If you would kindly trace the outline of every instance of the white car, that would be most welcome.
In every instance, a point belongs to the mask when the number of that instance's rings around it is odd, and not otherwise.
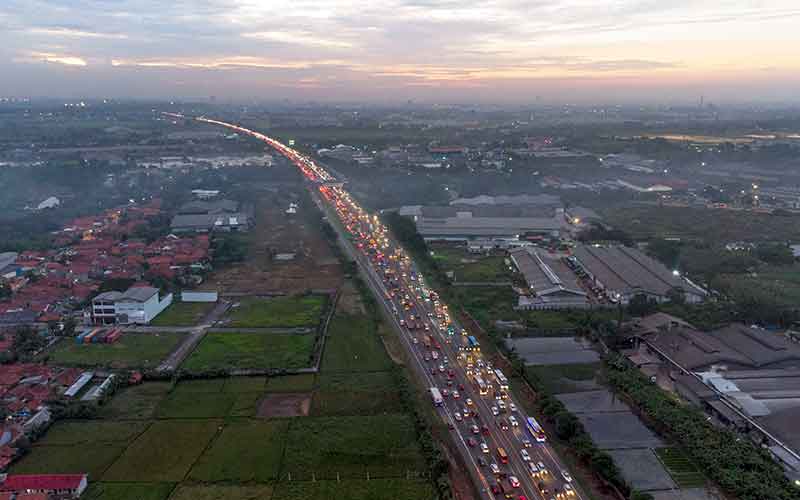
[[[513,402],[509,404],[510,411],[513,412],[517,412],[517,408],[515,404]]]
[[[462,421],[462,417],[461,413],[457,412],[455,412],[454,417],[455,420],[459,422]]]
[[[414,337],[412,339],[412,343],[416,345],[416,344],[420,343],[419,342],[418,338]]]
[[[521,454],[523,461],[528,462],[532,461],[531,460],[531,458],[527,450],[523,449],[522,451],[521,449]]]
[[[512,487],[514,488],[518,488],[520,487],[520,483],[516,476],[510,476],[509,479],[509,481]]]
[[[572,476],[570,474],[567,470],[563,470],[562,469],[561,474],[566,481],[571,483],[573,480]]]
[[[532,445],[531,441],[527,438],[522,438],[521,441],[524,447],[528,448],[532,447]]]
[[[473,404],[473,402],[471,398],[467,398],[466,400],[466,404],[469,406],[472,406]]]
[[[474,434],[480,434],[480,430],[478,426],[476,425],[472,425],[471,428],[471,432]]]
[[[491,463],[490,465],[490,469],[493,474],[497,475],[501,473],[499,466],[495,463]]]
[[[548,474],[548,471],[543,462],[538,462],[537,464],[542,474]]]
[[[539,472],[538,468],[535,463],[529,462],[528,463],[529,472],[531,476],[535,476]]]
[[[460,397],[460,393],[457,391],[453,391],[453,398],[455,399],[459,399]]]
[[[488,454],[489,453],[489,449],[488,445],[484,442],[482,442],[480,446],[481,450],[484,454]]]
[[[518,427],[519,425],[518,421],[517,420],[514,416],[510,416],[509,419],[510,425],[513,427]]]
[[[442,373],[445,371],[445,367],[443,365],[439,365],[438,370],[441,374]]]
[[[573,496],[576,494],[574,488],[569,484],[565,484],[563,488],[565,493],[569,496]]]
[[[491,411],[494,416],[498,416],[499,415],[499,411],[497,407],[496,406],[492,406],[491,409]]]
[[[503,401],[499,401],[498,403],[498,407],[501,412],[505,412],[506,410],[506,406],[504,402]]]

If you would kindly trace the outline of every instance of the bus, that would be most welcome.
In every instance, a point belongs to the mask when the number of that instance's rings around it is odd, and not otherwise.
[[[472,351],[479,351],[480,349],[479,343],[478,343],[477,339],[473,336],[468,336],[467,339],[467,350]]]
[[[546,441],[546,436],[542,428],[536,420],[532,417],[528,417],[526,420],[526,425],[527,429],[535,440],[540,443]]]
[[[508,456],[506,452],[502,447],[498,447],[497,450],[497,454],[499,459],[502,464],[507,464],[508,462]]]
[[[483,396],[488,395],[489,389],[489,387],[484,381],[480,375],[476,374],[474,378],[476,386],[478,387],[480,395]]]
[[[431,395],[435,406],[442,406],[443,402],[443,399],[441,394],[438,388],[436,387],[431,387],[430,390]]]
[[[501,391],[509,391],[509,385],[507,379],[500,369],[495,369],[494,372],[496,380]]]

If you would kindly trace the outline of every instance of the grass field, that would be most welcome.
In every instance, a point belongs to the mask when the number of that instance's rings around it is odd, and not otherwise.
[[[190,478],[202,482],[218,482],[222,481],[239,482],[266,482],[277,479],[282,458],[289,421],[282,420],[273,422],[247,421],[229,423],[208,449],[195,464],[190,473]]]
[[[512,277],[511,272],[505,264],[502,256],[490,256],[471,254],[462,247],[436,245],[432,249],[434,258],[445,272],[452,271],[456,282],[489,282],[510,281]]]
[[[342,478],[365,478],[368,471],[372,477],[404,477],[407,470],[420,471],[426,467],[416,440],[415,431],[411,419],[404,415],[387,415],[381,416],[294,419],[288,431],[283,473],[291,473],[294,479],[310,479],[313,472],[317,478],[335,478],[338,472]]]
[[[150,382],[126,388],[117,394],[100,409],[100,416],[109,419],[149,419],[153,417],[160,402],[170,390],[172,384],[168,382]]]
[[[321,368],[322,372],[343,371],[377,371],[390,369],[392,364],[377,334],[375,325],[370,319],[363,315],[352,315],[336,313],[329,326],[329,336],[325,348]]]
[[[706,482],[706,478],[692,462],[690,458],[681,450],[677,448],[659,448],[654,451],[664,464],[677,485],[682,488],[696,488],[704,486]]]
[[[146,429],[148,423],[143,421],[123,422],[97,420],[99,421],[59,421],[50,428],[44,437],[36,441],[35,446],[78,446],[86,444],[103,443],[128,443]]]
[[[79,448],[75,446],[38,446],[30,453],[26,455],[12,466],[11,471],[16,474],[53,474],[88,473],[90,480],[98,480],[109,466],[124,452],[126,445],[122,443],[97,443],[81,444]]]
[[[581,390],[581,385],[573,382],[583,382],[593,380],[602,366],[602,363],[584,363],[582,364],[552,365],[542,366],[527,366],[526,370],[540,381],[549,392],[556,394],[561,393],[576,392]]]
[[[64,339],[58,343],[50,355],[49,360],[51,364],[74,366],[106,366],[118,368],[152,368],[158,365],[176,346],[184,335],[178,333],[140,334],[127,334],[123,335],[117,342],[110,344],[91,344],[85,345],[77,344],[71,339]]]
[[[103,479],[109,481],[140,481],[173,482],[181,481],[217,431],[222,422],[211,420],[201,420],[184,421],[178,420],[155,421],[150,428],[128,447],[123,454],[104,475]]]
[[[235,328],[280,327],[313,327],[318,324],[327,299],[324,295],[307,295],[270,298],[269,299],[249,298],[242,300],[239,306],[230,311],[230,322],[227,326]]]
[[[294,334],[209,332],[181,368],[193,372],[202,372],[212,370],[241,369],[293,369],[311,366],[311,357],[316,337],[312,334]]]
[[[157,418],[200,418],[204,419],[224,417],[228,415],[236,399],[236,395],[230,394],[200,393],[181,392],[175,391],[163,400],[159,406],[157,413]]]
[[[216,305],[215,303],[181,302],[174,302],[153,320],[149,326],[193,326],[199,323]]]
[[[125,482],[103,483],[92,483],[82,498],[89,500],[166,500],[174,488],[174,483],[129,483]]]
[[[367,480],[319,481],[315,482],[305,481],[282,482],[276,488],[272,500],[328,500],[332,499],[385,500],[435,500],[438,496],[429,482],[423,481],[387,479]]]
[[[321,374],[318,378],[318,386],[313,396],[311,414],[315,416],[358,415],[375,415],[387,413],[397,413],[402,411],[402,404],[396,379],[391,371],[367,373],[339,373]]]
[[[266,392],[307,392],[313,389],[315,382],[315,376],[312,374],[300,374],[298,375],[289,375],[273,377],[268,378],[266,388]]]
[[[272,485],[254,485],[250,486],[228,485],[181,485],[169,500],[267,500],[271,498],[273,489]]]

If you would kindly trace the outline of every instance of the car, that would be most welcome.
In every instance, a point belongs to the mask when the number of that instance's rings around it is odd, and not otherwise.
[[[489,454],[489,449],[488,445],[484,442],[482,442],[480,446],[481,450],[484,454]]]
[[[431,375],[436,375],[436,373],[437,373],[435,368],[431,368]]]
[[[517,500],[527,500],[527,497],[524,495],[520,495]]]
[[[426,355],[424,357],[424,361],[427,362],[431,361],[430,360],[430,356]]]
[[[480,432],[480,430],[478,426],[476,425],[472,425],[471,428],[471,432],[474,434],[479,434]]]
[[[412,343],[416,345],[420,342],[419,341],[418,338],[415,337],[412,339]]]
[[[441,392],[442,396],[444,397],[448,397],[450,393],[449,393],[448,389],[444,388],[443,388]]]
[[[470,447],[474,447],[477,445],[477,441],[473,438],[468,438],[467,441],[467,445]]]
[[[483,435],[487,436],[490,435],[490,430],[488,426],[486,425],[482,425],[481,427],[481,431]]]
[[[507,479],[509,479],[509,482],[513,488],[518,488],[520,487],[520,483],[516,476],[511,476]]]
[[[444,366],[440,364],[438,368],[438,370],[440,373],[444,373],[445,372],[445,368]]]
[[[470,416],[471,413],[468,407],[465,406],[462,413],[465,418]]]
[[[561,474],[564,479],[565,480],[569,483],[570,483],[574,480],[573,479],[570,473],[566,470],[561,470]]]
[[[498,416],[499,414],[499,410],[496,406],[492,406],[491,409],[491,411],[494,416]]]
[[[513,427],[518,427],[519,425],[518,421],[517,420],[514,416],[510,416],[508,420],[509,420],[510,425]]]
[[[462,416],[460,412],[455,412],[454,417],[455,420],[459,422],[462,421]]]
[[[527,462],[531,461],[531,458],[527,450],[523,449],[521,450],[521,454],[523,461]]]
[[[490,469],[493,474],[498,475],[501,473],[499,466],[495,463],[491,463],[490,465]]]
[[[448,422],[448,429],[452,430],[455,429],[455,425],[451,422]]]
[[[549,493],[549,491],[547,487],[544,482],[540,481],[537,486],[539,490],[542,495],[545,495]]]
[[[532,442],[527,438],[522,438],[521,441],[524,447],[528,448],[532,446]]]
[[[498,407],[501,413],[506,411],[506,406],[505,404],[502,400],[498,402]]]
[[[492,483],[490,486],[491,492],[496,495],[502,493],[502,492],[499,485],[496,483]]]
[[[513,402],[509,403],[510,412],[517,412],[517,408],[515,404]]]
[[[569,496],[573,496],[576,495],[574,488],[569,484],[565,484],[563,488],[564,488],[564,492]]]
[[[529,472],[532,477],[538,474],[539,470],[535,463],[531,462],[528,462],[528,466]]]
[[[477,462],[480,467],[486,467],[487,465],[487,461],[482,457],[478,457]]]
[[[459,383],[458,388],[460,391],[464,391],[465,389],[464,385]]]
[[[503,431],[508,430],[508,426],[507,422],[503,419],[501,419],[497,421],[498,428],[499,426]]]
[[[447,383],[447,385],[451,387],[453,386],[453,382],[452,380],[448,380]]]
[[[473,404],[473,402],[471,398],[467,398],[466,400],[466,404],[469,406],[472,406]]]
[[[458,399],[460,398],[460,394],[459,391],[453,391],[453,397],[454,399]]]
[[[543,462],[538,462],[537,465],[539,468],[542,474],[548,474],[548,471]]]

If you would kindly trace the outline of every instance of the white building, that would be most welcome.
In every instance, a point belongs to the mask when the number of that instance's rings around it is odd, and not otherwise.
[[[173,295],[169,294],[162,299],[159,295],[158,289],[150,287],[137,287],[129,289],[125,292],[112,291],[103,293],[94,298],[92,302],[92,316],[94,324],[147,324],[172,303]]]

